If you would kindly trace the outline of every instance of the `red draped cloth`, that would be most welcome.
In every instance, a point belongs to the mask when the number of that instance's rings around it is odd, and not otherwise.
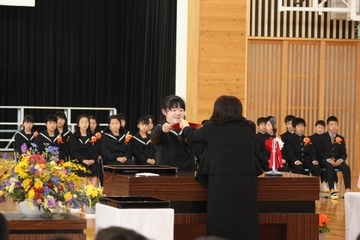
[[[273,168],[273,164],[275,164],[275,169],[278,169],[283,166],[281,148],[280,150],[280,146],[276,138],[271,137],[265,141],[265,145],[266,149],[270,152],[269,164],[269,168]],[[273,145],[274,143],[274,148],[276,149],[273,149]]]

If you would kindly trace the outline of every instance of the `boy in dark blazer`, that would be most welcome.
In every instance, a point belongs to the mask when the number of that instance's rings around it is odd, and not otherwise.
[[[334,180],[335,168],[339,169],[343,173],[343,177],[345,185],[346,191],[350,191],[351,187],[350,170],[349,166],[345,162],[347,156],[345,140],[343,136],[337,134],[338,128],[338,119],[334,116],[330,116],[327,120],[328,132],[322,135],[321,136],[321,143],[317,149],[319,155],[323,161],[321,163],[322,167],[326,168],[326,174],[329,186],[331,193],[331,199],[335,200],[338,199],[338,195],[334,188]]]
[[[300,118],[295,118],[291,121],[295,131],[295,133],[289,136],[286,143],[287,145],[286,152],[287,150],[287,156],[289,163],[291,169],[296,173],[305,174],[304,169],[309,169],[309,172],[314,176],[320,176],[321,171],[318,160],[317,161],[315,150],[313,145],[309,137],[304,136],[305,126],[306,128],[306,123],[304,119]]]

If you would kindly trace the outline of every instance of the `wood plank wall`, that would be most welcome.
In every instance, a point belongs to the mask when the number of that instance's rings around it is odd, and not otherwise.
[[[360,141],[360,103],[360,77],[356,69],[360,69],[360,42],[355,40],[340,40],[308,38],[253,37],[249,35],[250,0],[190,0],[189,5],[189,26],[188,51],[188,67],[187,118],[191,121],[199,122],[210,117],[214,101],[219,96],[224,94],[235,95],[240,98],[243,103],[246,116],[254,121],[260,116],[272,114],[279,118],[278,131],[284,131],[285,127],[282,120],[286,114],[291,113],[295,115],[304,117],[307,121],[309,135],[313,130],[313,125],[317,119],[324,119],[330,115],[335,115],[339,118],[340,126],[339,133],[345,136],[349,155],[349,160],[353,176],[360,173],[360,164],[356,159],[360,158],[360,150],[358,146]],[[353,37],[353,33],[347,30],[345,36]],[[351,22],[345,26],[354,26]]]

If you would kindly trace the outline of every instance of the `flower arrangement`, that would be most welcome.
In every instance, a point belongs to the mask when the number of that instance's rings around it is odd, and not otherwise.
[[[312,143],[309,137],[305,137],[303,141],[304,142],[304,146],[306,146],[310,144],[312,144]]]
[[[326,214],[319,214],[319,233],[323,233],[330,232],[330,230],[328,226],[329,220],[329,219]]]
[[[82,166],[77,164],[72,161],[65,161],[58,158],[58,148],[53,146],[47,146],[42,154],[36,153],[36,145],[32,143],[32,149],[27,149],[26,144],[22,146],[22,152],[20,159],[17,163],[9,159],[3,159],[3,172],[0,176],[0,199],[12,198],[17,202],[28,201],[30,209],[35,208],[42,209],[51,216],[60,209],[66,211],[66,205],[77,201],[76,196],[80,185],[81,187],[83,178],[77,176],[76,171],[81,170],[85,170]]]
[[[100,200],[101,195],[102,197],[102,189],[94,186],[92,185],[87,185],[83,187],[83,202],[86,206],[90,207],[94,207],[96,203],[98,203]]]
[[[335,140],[335,144],[341,144],[342,140],[340,137],[336,137]]]
[[[125,138],[125,141],[124,141],[126,145],[128,145],[130,141],[133,136],[132,135],[128,133]]]

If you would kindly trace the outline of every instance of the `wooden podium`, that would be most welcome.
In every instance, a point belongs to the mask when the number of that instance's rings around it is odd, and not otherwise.
[[[319,199],[319,178],[289,173],[284,173],[283,177],[266,177],[262,175],[258,178],[259,207],[260,213],[261,235],[261,240],[271,240],[275,239],[280,240],[317,240],[319,236],[318,231],[318,214],[315,213],[315,201]],[[174,230],[174,240],[181,240],[196,239],[194,238],[206,235],[206,208],[207,190],[196,181],[193,173],[180,173],[176,175],[161,175],[157,177],[136,177],[132,175],[117,174],[116,171],[107,171],[105,165],[104,182],[104,193],[108,196],[149,196],[170,201],[170,206],[175,209]]]
[[[54,220],[40,217],[36,218],[27,218],[21,213],[3,213],[8,223],[10,231],[8,240],[46,240],[51,239],[57,236],[60,236],[75,240],[86,240],[86,236],[84,232],[86,228],[87,224],[86,220],[68,213],[65,218],[60,220]]]

